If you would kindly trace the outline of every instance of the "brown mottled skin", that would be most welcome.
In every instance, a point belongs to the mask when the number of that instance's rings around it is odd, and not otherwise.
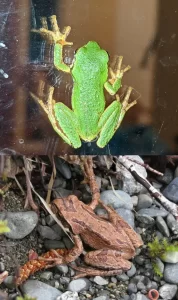
[[[131,263],[127,260],[132,258],[135,254],[135,248],[139,247],[143,244],[140,238],[128,223],[123,220],[112,208],[105,205],[100,201],[100,193],[95,178],[93,170],[92,157],[84,158],[83,164],[85,175],[88,178],[92,194],[92,199],[91,204],[87,205],[80,201],[77,197],[73,195],[63,198],[56,199],[52,202],[57,208],[60,214],[67,222],[71,226],[72,230],[75,235],[80,235],[81,239],[92,248],[97,250],[88,252],[84,258],[84,262],[94,267],[102,268],[102,270],[97,270],[93,268],[86,268],[76,267],[76,269],[83,272],[76,277],[91,275],[111,275],[121,273],[121,271],[130,269]],[[98,204],[102,205],[108,214],[108,219],[105,219],[96,215],[93,211]],[[79,250],[79,256],[81,253],[81,247]]]

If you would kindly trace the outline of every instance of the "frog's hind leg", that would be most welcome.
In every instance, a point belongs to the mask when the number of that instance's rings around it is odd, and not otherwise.
[[[49,85],[47,85],[46,91],[46,95],[44,98],[44,91],[45,83],[41,80],[39,84],[38,93],[39,97],[34,94],[31,92],[30,94],[35,101],[40,105],[47,115],[54,129],[61,138],[68,144],[74,147],[74,148],[78,148],[82,145],[81,144],[80,138],[77,132],[76,118],[75,117],[74,113],[66,106],[62,103],[56,103],[54,99],[53,100],[54,87]],[[41,100],[46,97],[45,101]]]
[[[130,103],[128,103],[129,99],[132,89],[133,88],[129,87],[122,103],[121,104],[120,99],[118,95],[116,95],[117,100],[113,101],[106,109],[102,115],[100,119],[98,124],[99,130],[100,131],[99,138],[97,142],[98,147],[102,148],[106,146],[113,136],[120,125],[122,121],[127,110],[129,110],[132,106],[136,104],[136,100]]]

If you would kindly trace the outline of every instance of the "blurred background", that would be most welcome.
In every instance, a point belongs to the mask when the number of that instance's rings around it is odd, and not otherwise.
[[[178,29],[177,25],[178,13],[178,2],[174,0],[170,2],[163,0],[114,0],[110,1],[104,0],[32,0],[1,0],[0,5],[0,153],[19,154],[46,154],[50,155],[67,153],[72,154],[111,154],[115,155],[124,154],[158,154],[178,154],[178,121],[177,114],[178,108],[177,91],[178,81]],[[74,150],[66,144],[62,140],[54,131],[47,117],[39,106],[29,95],[29,90],[36,94],[40,78],[55,86],[54,100],[63,102],[71,108],[72,79],[70,75],[54,71],[53,64],[53,49],[43,41],[38,34],[31,33],[31,28],[40,28],[40,17],[56,14],[60,29],[69,24],[72,28],[68,41],[74,42],[73,46],[64,48],[65,63],[70,64],[73,59],[75,51],[90,40],[96,40],[110,55],[110,64],[114,59],[115,55],[124,55],[124,65],[131,65],[132,69],[123,78],[123,89],[131,85],[135,89],[130,100],[138,99],[138,104],[127,113],[122,124],[109,144],[103,149],[98,148],[95,141],[91,143],[83,143],[80,149]],[[114,99],[106,93],[107,106]]]

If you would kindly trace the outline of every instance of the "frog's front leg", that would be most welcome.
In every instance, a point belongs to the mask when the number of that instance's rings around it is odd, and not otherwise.
[[[46,40],[48,44],[53,45],[54,45],[54,64],[57,69],[68,73],[70,72],[70,67],[66,65],[63,61],[63,46],[67,45],[71,45],[74,43],[70,42],[67,42],[66,39],[69,34],[71,30],[71,26],[64,27],[63,31],[61,33],[57,22],[57,20],[55,15],[49,17],[49,20],[51,24],[51,29],[53,30],[49,30],[48,27],[47,18],[42,16],[41,21],[42,26],[38,31],[37,29],[33,29],[31,30],[32,32],[40,34],[44,40]]]
[[[101,117],[98,124],[98,129],[100,133],[99,138],[97,142],[98,147],[102,148],[106,146],[113,136],[120,125],[124,117],[126,112],[133,106],[138,102],[134,101],[130,103],[128,103],[129,99],[132,89],[133,88],[129,87],[122,103],[121,104],[120,99],[118,95],[116,95],[116,100],[111,103],[104,112]]]
[[[30,93],[30,94],[35,101],[41,106],[48,116],[49,119],[54,129],[57,133],[57,134],[61,136],[64,141],[70,145],[75,148],[77,148],[81,147],[81,141],[78,133],[78,129],[77,120],[72,110],[71,110],[61,102],[57,103],[56,103],[54,99],[53,100],[54,87],[49,85],[47,87],[47,94],[45,103],[41,98],[32,93]],[[43,98],[44,94],[43,92],[45,83],[42,80],[39,84],[39,88],[38,95],[39,95]]]
[[[110,95],[114,95],[120,88],[122,86],[121,83],[122,78],[125,72],[129,70],[132,67],[128,66],[123,69],[122,68],[122,63],[123,57],[121,56],[120,55],[117,59],[116,67],[116,71],[114,72],[111,67],[110,69],[110,73],[111,77],[104,85],[106,89],[109,93]]]

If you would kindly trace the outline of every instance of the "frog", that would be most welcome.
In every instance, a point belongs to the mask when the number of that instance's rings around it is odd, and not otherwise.
[[[130,259],[136,255],[135,249],[143,245],[141,238],[127,222],[111,207],[103,203],[100,198],[100,194],[93,170],[93,163],[91,157],[85,158],[84,167],[85,175],[88,180],[92,195],[92,199],[90,203],[86,204],[81,201],[74,194],[64,198],[58,198],[52,201],[52,209],[57,214],[70,226],[74,235],[75,245],[67,255],[63,257],[61,255],[54,260],[54,264],[57,264],[73,262],[83,252],[83,245],[82,241],[93,249],[96,249],[85,253],[84,258],[85,264],[91,267],[76,266],[72,265],[72,267],[81,272],[74,278],[80,278],[80,277],[101,275],[102,276],[107,276],[119,274],[130,269],[131,265]],[[109,216],[101,216],[96,214],[95,210],[98,205],[102,206]]]
[[[47,43],[53,46],[54,50],[54,66],[56,70],[71,74],[73,81],[73,86],[71,100],[71,109],[62,102],[56,102],[53,98],[54,90],[54,86],[47,84],[46,89],[46,97],[44,94],[45,84],[43,81],[39,83],[38,89],[40,96],[30,93],[32,97],[43,109],[57,134],[69,145],[75,149],[82,147],[82,141],[87,142],[91,142],[96,140],[96,143],[99,148],[104,148],[110,141],[121,124],[126,112],[138,102],[135,100],[129,103],[129,99],[133,88],[129,86],[122,101],[117,93],[121,87],[123,75],[130,69],[130,66],[122,68],[123,56],[118,56],[116,60],[116,69],[108,68],[109,58],[108,52],[101,48],[96,41],[90,41],[76,51],[71,65],[65,64],[63,57],[63,47],[74,43],[66,41],[71,30],[70,26],[65,27],[61,33],[57,21],[56,15],[48,17],[51,27],[49,31],[47,17],[41,18],[42,27],[39,29],[33,29],[32,32],[39,34],[45,39]],[[106,107],[106,103],[104,91],[105,89],[109,94],[115,98],[110,105]],[[43,96],[45,101],[42,100]],[[110,72],[110,78],[108,78]]]

